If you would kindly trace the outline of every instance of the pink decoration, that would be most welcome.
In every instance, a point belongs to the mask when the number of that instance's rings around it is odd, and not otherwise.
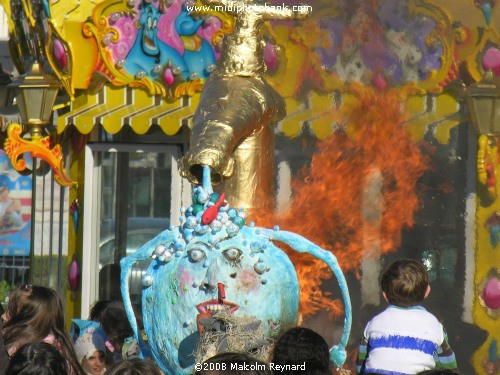
[[[483,291],[484,302],[487,307],[491,309],[496,309],[500,308],[500,279],[493,277],[487,283]]]
[[[277,55],[275,46],[273,44],[267,43],[265,47],[264,48],[264,60],[267,67],[270,72],[274,71],[278,67],[279,63],[278,57]]]
[[[164,72],[164,79],[167,84],[167,85],[171,86],[173,84],[174,80],[174,76],[171,68],[166,68]]]
[[[491,70],[492,70],[495,75],[499,76],[500,74],[500,52],[499,48],[491,47],[484,53],[483,58],[483,67],[486,71]]]
[[[374,81],[375,87],[380,90],[385,90],[387,86],[387,82],[385,78],[379,73],[375,75]]]
[[[68,278],[68,279],[70,290],[74,292],[78,290],[80,283],[80,267],[77,261],[75,256],[74,255],[71,263],[69,267]]]
[[[62,43],[59,39],[55,39],[53,43],[52,50],[53,48],[53,54],[56,60],[58,65],[61,70],[65,70],[67,67],[67,56],[66,52]]]

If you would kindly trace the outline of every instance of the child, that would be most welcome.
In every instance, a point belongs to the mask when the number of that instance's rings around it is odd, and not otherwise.
[[[58,350],[48,343],[41,342],[39,343],[32,343],[21,346],[12,357],[6,373],[6,375],[23,375],[40,374],[63,375],[67,375],[68,373],[66,363]]]
[[[367,325],[364,332],[364,336],[359,347],[357,369],[357,374],[413,374],[439,367],[456,370],[457,366],[454,353],[448,343],[447,336],[441,323],[419,304],[430,294],[429,278],[426,270],[422,263],[411,259],[400,259],[391,264],[382,276],[381,285],[384,297],[390,305],[381,313],[373,318]]]
[[[87,374],[92,375],[103,375],[106,371],[105,363],[106,357],[106,348],[105,344],[106,338],[104,333],[99,326],[99,323],[74,319],[72,327],[73,335],[78,336],[74,340],[75,351],[79,362]],[[78,326],[79,330],[74,328]]]
[[[280,374],[286,375],[290,374],[293,375],[298,370],[288,370],[284,365],[305,365],[308,375],[328,375],[332,374],[328,344],[322,336],[310,329],[303,327],[294,327],[284,332],[279,338],[275,344],[272,353],[272,362],[274,366],[278,365],[283,366],[280,370]]]
[[[120,360],[138,358],[140,353],[138,344],[133,335],[134,335],[132,328],[128,320],[123,303],[120,301],[113,301],[107,306],[101,314],[100,320],[101,326],[106,335],[108,340],[107,347],[113,352],[114,356],[113,362],[119,362]],[[142,353],[146,357],[150,357],[149,353]]]
[[[8,308],[3,317],[4,322],[3,337],[6,350],[10,358],[23,344],[46,342],[55,347],[66,361],[67,368],[70,375],[83,375],[84,371],[78,362],[72,343],[66,330],[64,313],[61,299],[54,290],[46,287],[31,285],[24,285],[13,291],[9,299]]]

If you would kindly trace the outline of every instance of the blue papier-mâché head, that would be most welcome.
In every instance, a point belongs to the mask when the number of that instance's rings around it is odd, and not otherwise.
[[[194,187],[193,203],[189,208],[181,210],[182,214],[180,226],[172,226],[144,245],[135,253],[122,259],[121,288],[126,310],[137,340],[145,348],[139,333],[130,298],[128,281],[135,262],[153,259],[142,280],[143,323],[152,355],[165,373],[171,375],[192,373],[195,360],[193,353],[197,347],[199,336],[198,329],[200,318],[222,311],[239,316],[250,317],[261,322],[266,338],[273,339],[287,329],[297,325],[300,289],[295,269],[287,255],[275,245],[273,241],[282,242],[296,251],[308,253],[328,264],[336,276],[342,291],[345,309],[345,319],[344,332],[340,343],[331,349],[331,359],[338,367],[342,366],[346,358],[345,350],[351,326],[351,307],[346,282],[334,255],[296,234],[279,230],[254,227],[253,222],[246,226],[247,215],[245,210],[230,208],[223,196],[212,191],[209,168],[205,166],[203,186]]]

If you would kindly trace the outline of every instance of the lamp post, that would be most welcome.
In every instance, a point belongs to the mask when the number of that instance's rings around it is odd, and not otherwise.
[[[471,85],[463,92],[471,117],[472,124],[478,136],[477,165],[477,181],[485,187],[490,199],[496,199],[498,195],[497,190],[497,184],[495,176],[496,167],[498,138],[500,135],[500,76],[495,77],[490,69],[481,81]]]
[[[467,105],[471,116],[471,120],[474,128],[479,135],[500,135],[500,76],[494,77],[493,72],[489,70],[481,81],[471,85],[465,90],[463,95],[466,99]]]
[[[18,108],[23,124],[13,123],[8,126],[4,148],[6,155],[10,158],[13,168],[22,173],[30,173],[35,169],[36,159],[42,159],[51,167],[54,173],[54,178],[61,186],[69,186],[76,184],[67,177],[63,164],[63,154],[59,143],[51,149],[51,140],[46,127],[50,122],[52,111],[60,85],[56,79],[43,71],[38,63],[34,63],[30,72],[19,80],[8,85],[15,89]],[[40,260],[35,258],[35,225],[31,225],[30,255],[30,266],[32,270],[38,268]],[[32,216],[36,211],[36,184],[32,188]],[[24,158],[24,153],[30,153],[33,159],[33,166],[31,171]],[[32,283],[34,277],[32,272],[29,279]],[[27,132],[23,135],[23,125]]]
[[[27,164],[23,157],[24,152],[31,153],[32,157],[41,159],[48,163],[54,172],[54,178],[61,186],[70,186],[76,184],[67,177],[64,167],[62,150],[58,144],[51,148],[50,135],[43,135],[48,132],[44,129],[50,122],[52,111],[60,85],[56,79],[43,71],[38,63],[34,63],[30,72],[19,80],[8,85],[15,89],[19,111],[23,124],[27,129],[30,136],[28,140],[23,137],[23,128],[21,124],[13,123],[9,125],[4,150],[11,160],[13,167],[20,172],[29,171]]]

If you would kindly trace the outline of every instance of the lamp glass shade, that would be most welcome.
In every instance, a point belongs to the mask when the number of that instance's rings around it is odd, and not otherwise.
[[[29,125],[48,124],[52,113],[52,109],[57,96],[58,88],[44,87],[32,87],[30,88],[16,89],[16,97],[22,122]]]
[[[477,133],[481,135],[500,135],[500,77],[493,77],[492,73],[490,70],[483,79],[477,83],[472,85],[465,91],[465,95],[473,126]]]
[[[43,125],[49,123],[53,108],[57,95],[60,86],[58,81],[53,77],[41,71],[39,65],[35,62],[30,72],[19,81],[14,82],[8,86],[16,88],[16,97],[20,115],[24,124],[31,125]]]
[[[469,97],[467,100],[468,107],[470,112],[474,129],[480,134],[500,134],[500,97],[484,97],[477,96],[473,97]]]

